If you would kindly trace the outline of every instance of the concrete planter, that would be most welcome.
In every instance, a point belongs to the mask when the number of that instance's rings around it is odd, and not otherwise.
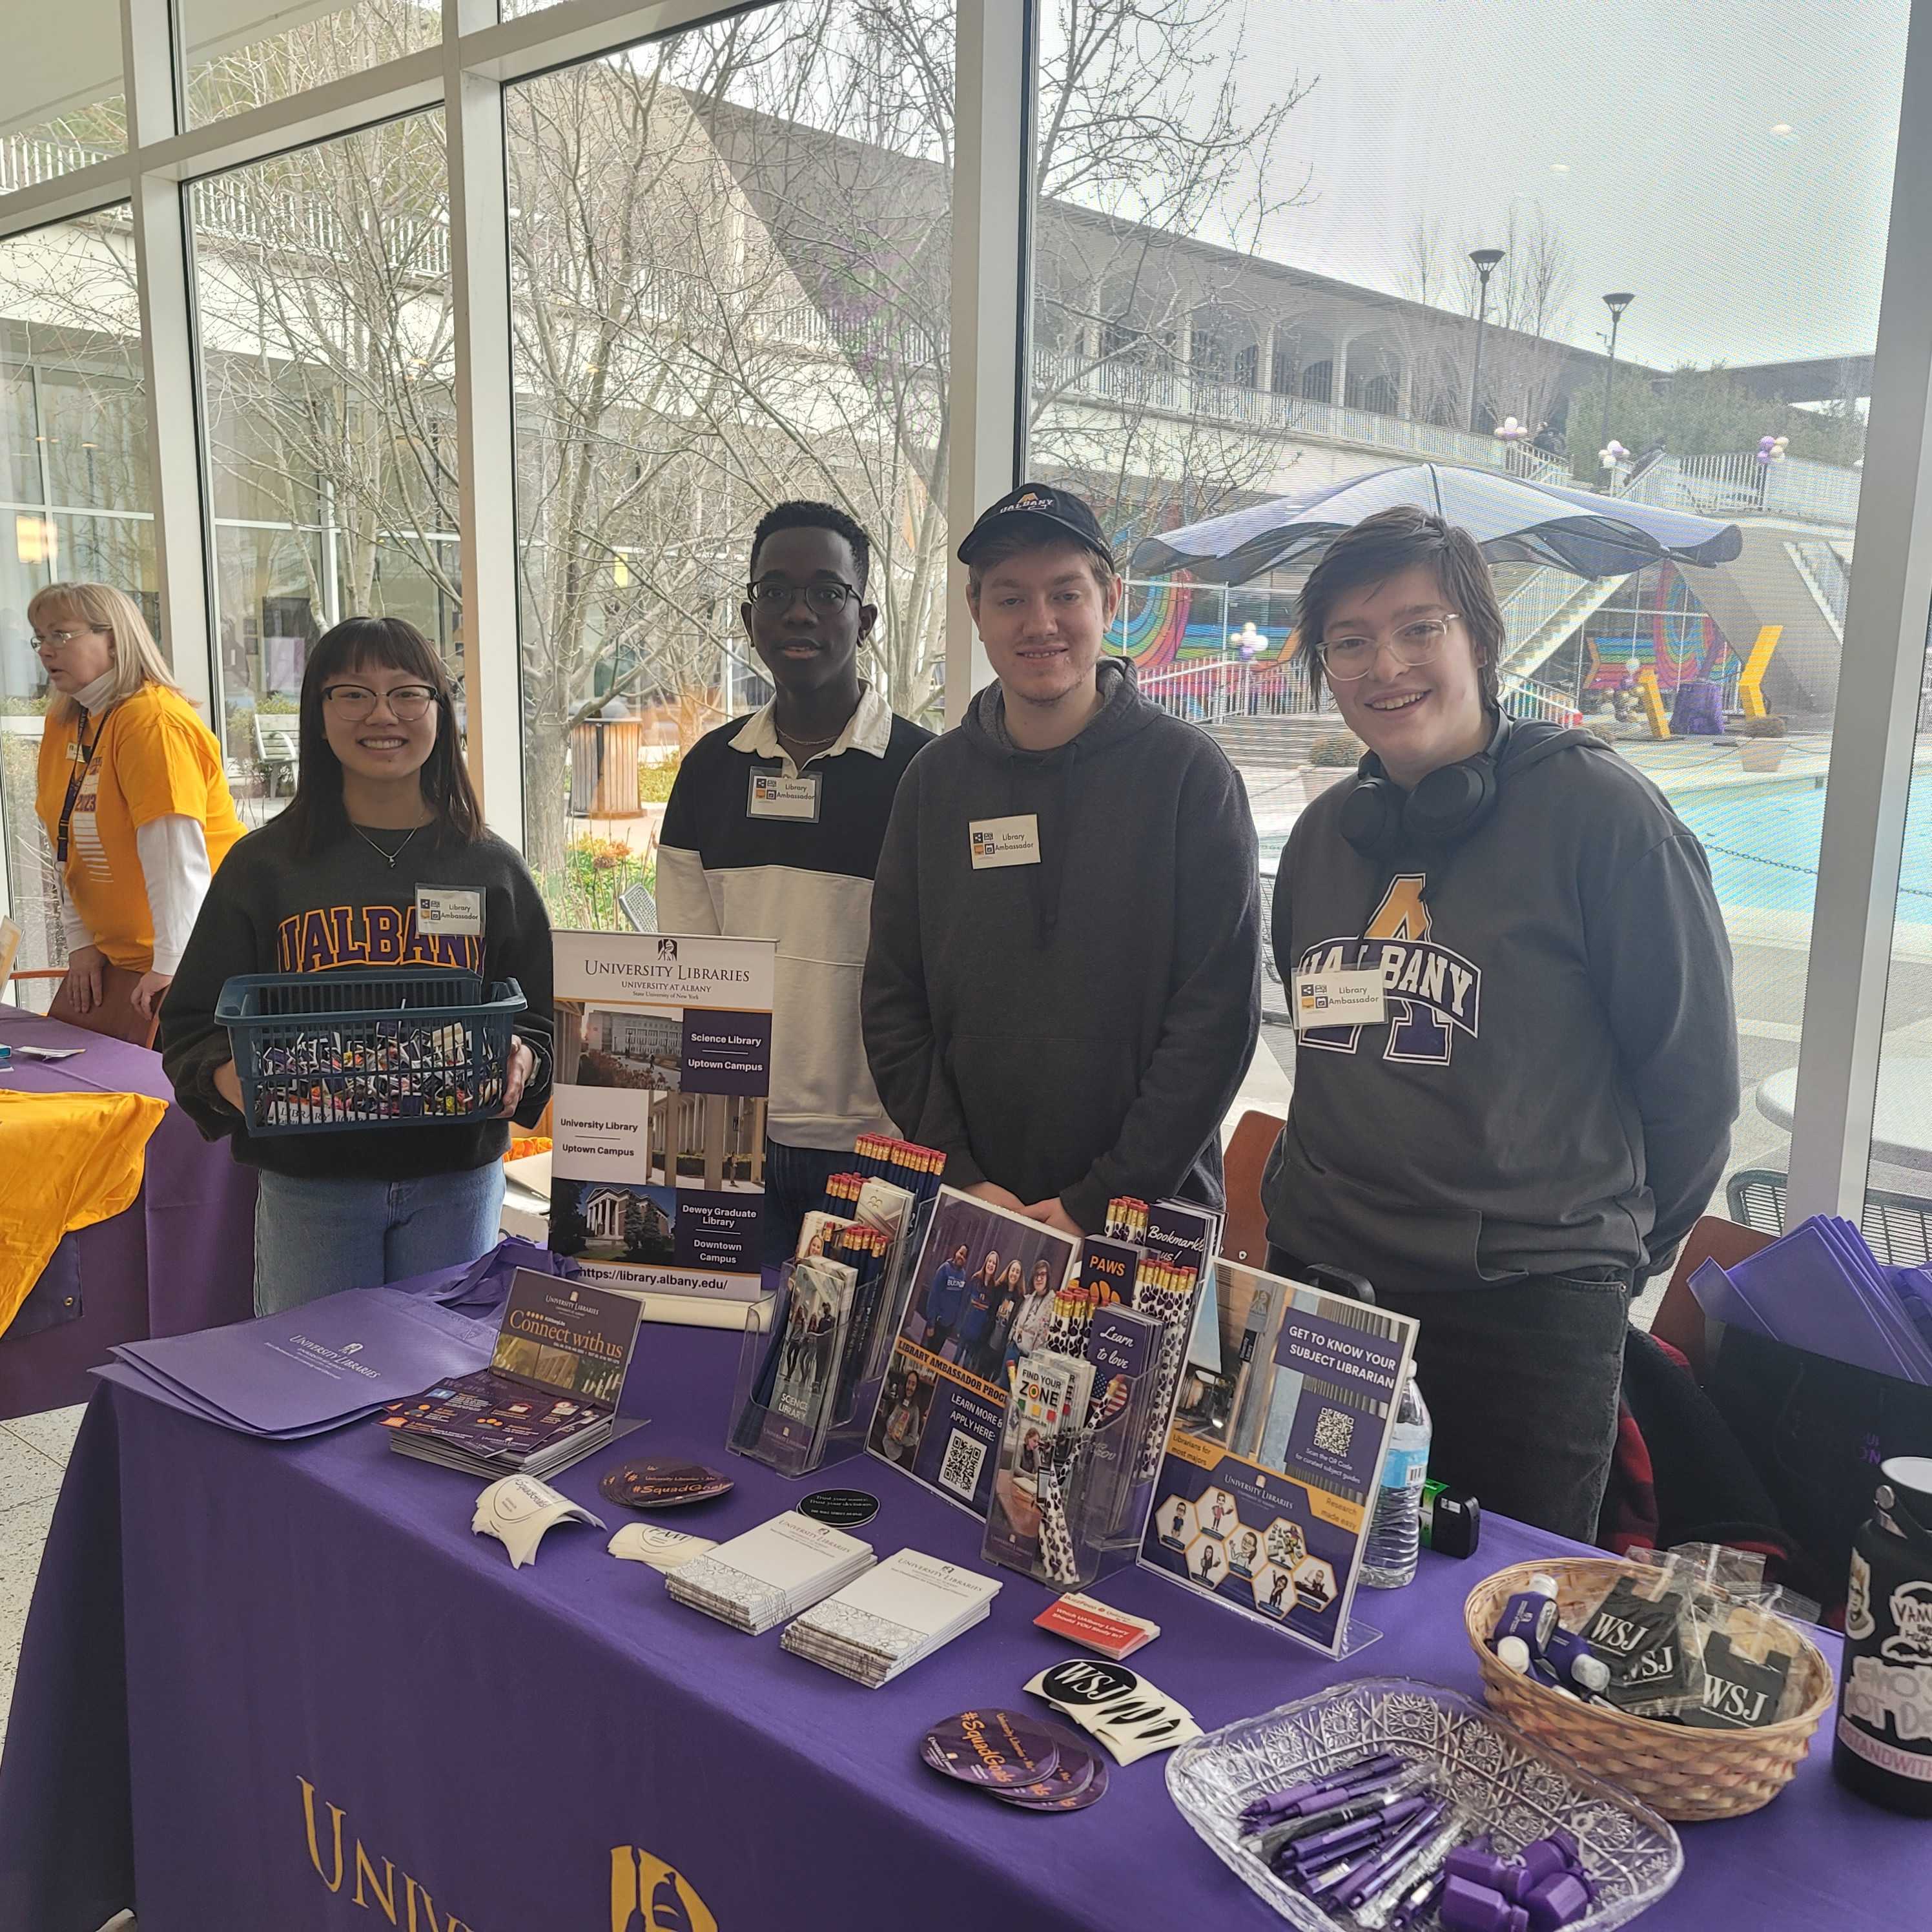
[[[1760,773],[1775,772],[1780,767],[1786,748],[1786,740],[1777,739],[1747,739],[1740,743],[1740,763],[1744,771]]]

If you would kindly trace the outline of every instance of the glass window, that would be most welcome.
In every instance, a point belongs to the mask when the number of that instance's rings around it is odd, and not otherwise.
[[[26,606],[36,590],[59,578],[109,581],[134,595],[158,628],[158,599],[133,266],[124,206],[0,242],[0,825],[12,915],[24,932],[20,969],[56,965],[63,959],[51,854],[34,811],[34,775],[46,688],[26,623]]]
[[[70,0],[70,4],[14,7],[7,10],[5,61],[0,70],[0,182],[1,196],[125,152],[126,122],[119,0]]]
[[[345,76],[358,74],[441,40],[441,9],[433,0],[353,0],[337,7],[316,0],[292,6],[285,0],[177,0],[187,46],[187,106],[190,124],[198,124],[298,94]]]
[[[1916,1266],[1932,1258],[1932,649],[1922,666],[1913,764],[1898,889],[1879,1070],[1879,1086],[1863,1224],[1882,1258]],[[1813,832],[1810,850],[1817,851],[1817,833]]]
[[[609,872],[647,880],[650,834],[681,747],[766,694],[738,621],[753,526],[766,507],[792,496],[831,501],[866,527],[874,544],[868,594],[882,612],[867,671],[902,711],[929,710],[941,650],[945,584],[945,350],[949,293],[952,8],[846,10],[787,2],[548,76],[509,91],[508,112],[527,851],[562,919],[615,922]]]
[[[1784,1170],[1789,1138],[1761,1095],[1797,1063],[1826,770],[1830,750],[1897,133],[1907,0],[1853,0],[1823,14],[1796,0],[1725,0],[1691,16],[1658,0],[1606,0],[1582,44],[1569,11],[1448,0],[1388,0],[1372,10],[1205,0],[1155,22],[1124,7],[1043,9],[1031,468],[1085,488],[1124,553],[1148,535],[1394,466],[1443,461],[1700,513],[1739,530],[1736,562],[1600,579],[1505,566],[1508,705],[1526,717],[1582,716],[1658,784],[1708,848],[1733,950],[1743,1083],[1733,1166]],[[1246,772],[1268,876],[1304,801],[1351,764],[1292,656],[1297,577],[1265,574],[1226,587],[1176,574],[1131,581],[1120,638],[1156,700],[1214,728]],[[1932,1002],[1898,981],[1899,1052]],[[1282,1025],[1264,1037],[1292,1072],[1292,1035]],[[1618,50],[1607,94],[1600,47]],[[1695,233],[1668,212],[1696,206]]]
[[[422,628],[460,676],[460,577],[446,177],[440,112],[404,118],[195,184],[190,198],[214,555],[218,659],[227,752],[244,814],[258,819],[278,808],[292,779],[280,735],[292,728],[308,649],[328,626],[352,614],[400,615]]]

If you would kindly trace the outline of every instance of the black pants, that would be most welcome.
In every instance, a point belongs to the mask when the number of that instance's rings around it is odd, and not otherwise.
[[[822,1207],[826,1181],[832,1174],[850,1168],[854,1161],[852,1153],[791,1146],[766,1139],[761,1264],[768,1270],[775,1270],[793,1257],[805,1215]]]
[[[1593,1543],[1615,1448],[1630,1277],[1605,1269],[1576,1276],[1544,1276],[1419,1295],[1376,1293],[1377,1304],[1418,1321],[1415,1371],[1433,1423],[1429,1475],[1474,1493],[1484,1507],[1582,1542]],[[1294,1277],[1300,1264],[1271,1247],[1269,1269]]]

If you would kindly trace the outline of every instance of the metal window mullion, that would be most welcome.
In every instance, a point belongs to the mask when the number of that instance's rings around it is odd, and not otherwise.
[[[1788,1190],[1791,1216],[1835,1213],[1859,1219],[1865,1191],[1929,612],[1932,612],[1932,4],[1920,0],[1910,22],[1853,573],[1846,619],[1806,983]]]
[[[202,483],[194,369],[190,257],[182,190],[175,180],[137,169],[133,177],[130,206],[142,364],[147,400],[151,493],[163,638],[174,674],[188,696],[208,720],[215,721],[215,683],[208,567],[202,512]],[[170,9],[165,0],[122,0],[124,75],[130,150],[135,154],[176,133],[178,102]]]
[[[1027,399],[1024,356],[1029,292],[1026,244],[1032,177],[1031,106],[1034,90],[1031,0],[957,0],[949,388],[951,450],[946,486],[949,549],[955,548],[983,507],[1011,490],[1019,478]],[[947,723],[958,723],[974,691],[992,677],[966,604],[966,573],[955,560],[950,565],[944,692]]]
[[[464,29],[494,19],[494,0],[444,0],[446,135],[450,193],[449,226],[459,487],[462,622],[470,772],[491,828],[520,850],[524,843],[521,702],[518,614],[508,247],[502,88],[498,80],[463,68]]]

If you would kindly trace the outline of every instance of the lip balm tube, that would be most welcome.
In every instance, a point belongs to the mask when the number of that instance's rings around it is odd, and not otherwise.
[[[1549,1573],[1533,1573],[1526,1588],[1512,1595],[1506,1603],[1492,1634],[1492,1644],[1510,1636],[1522,1638],[1534,1654],[1541,1654],[1557,1622],[1556,1581]]]

